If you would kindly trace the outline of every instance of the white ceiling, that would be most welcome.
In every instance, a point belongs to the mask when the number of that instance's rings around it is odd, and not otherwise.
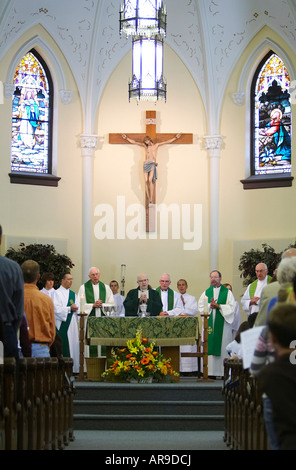
[[[266,25],[283,38],[292,49],[296,51],[296,0],[165,0],[168,16],[168,22],[166,42],[178,55],[188,68],[200,91],[208,115],[219,115],[217,111],[217,103],[222,100],[228,80],[236,63],[253,37]],[[114,69],[131,47],[131,39],[119,38],[119,14],[120,0],[41,0],[0,0],[0,61],[15,41],[35,24],[41,24],[55,40],[69,63],[79,89],[83,110],[91,115],[84,119],[92,126],[98,102],[108,78]],[[0,67],[0,79],[5,82],[9,79],[2,76]]]

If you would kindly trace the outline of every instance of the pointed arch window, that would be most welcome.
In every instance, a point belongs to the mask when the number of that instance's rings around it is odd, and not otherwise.
[[[53,86],[50,74],[45,62],[36,51],[33,49],[22,57],[14,72],[13,84],[15,89],[12,104],[12,125],[11,148],[11,172],[9,175],[12,183],[36,184],[50,186],[57,186],[57,183],[60,178],[52,175],[52,153],[53,111]]]
[[[287,69],[282,59],[271,50],[264,58],[259,65],[254,75],[251,90],[251,169],[250,167],[251,177],[242,181],[245,189],[271,187],[291,186],[292,182],[291,171],[291,163],[292,153],[291,148],[292,122],[291,99],[289,91],[290,85],[290,77]]]

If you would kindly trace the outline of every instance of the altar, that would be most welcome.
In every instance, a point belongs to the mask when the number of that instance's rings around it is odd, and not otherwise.
[[[107,346],[110,354],[111,347],[125,346],[127,341],[135,337],[138,329],[141,329],[144,336],[148,338],[149,342],[154,342],[156,346],[161,347],[161,351],[165,358],[171,359],[171,364],[175,371],[180,372],[180,345],[194,345],[198,339],[199,327],[197,316],[193,317],[177,316],[179,317],[104,317],[88,317],[87,326],[87,340],[90,345],[96,345]]]

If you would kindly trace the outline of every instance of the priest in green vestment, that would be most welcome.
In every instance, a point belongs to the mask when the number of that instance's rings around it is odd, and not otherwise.
[[[115,305],[113,294],[109,286],[100,281],[101,272],[97,267],[91,267],[89,271],[89,280],[79,287],[78,297],[80,300],[80,305],[83,305],[83,313],[88,314],[86,315],[99,317],[103,315],[102,308],[103,304]],[[105,357],[105,348],[98,346],[85,346],[85,357]],[[86,330],[87,328],[87,321],[85,321]]]
[[[208,373],[210,376],[223,377],[224,373],[224,359],[228,357],[226,347],[232,340],[232,324],[234,319],[235,305],[235,300],[231,291],[221,284],[222,276],[219,271],[215,270],[210,273],[210,287],[203,292],[200,297],[198,303],[199,314],[208,312],[209,316],[208,321]]]
[[[165,273],[161,275],[159,283],[160,285],[156,290],[160,295],[163,307],[162,311],[159,316],[176,316],[184,313],[183,302],[182,304],[181,296],[179,293],[173,290],[169,287],[171,283],[171,279],[169,274]]]
[[[258,263],[255,268],[255,271],[257,279],[255,281],[248,285],[246,290],[241,300],[241,304],[243,309],[248,315],[248,320],[250,327],[253,327],[255,321],[259,311],[261,294],[263,289],[270,283],[272,278],[268,274],[268,269],[265,263]]]

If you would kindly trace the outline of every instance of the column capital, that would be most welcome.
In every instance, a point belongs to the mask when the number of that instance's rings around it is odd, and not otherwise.
[[[95,149],[96,149],[98,142],[98,135],[92,134],[81,134],[80,137],[80,142],[83,156],[92,156]]]
[[[206,150],[212,151],[215,150],[221,150],[222,140],[223,142],[223,136],[219,135],[214,135],[210,136],[205,136],[203,137],[205,145]]]

